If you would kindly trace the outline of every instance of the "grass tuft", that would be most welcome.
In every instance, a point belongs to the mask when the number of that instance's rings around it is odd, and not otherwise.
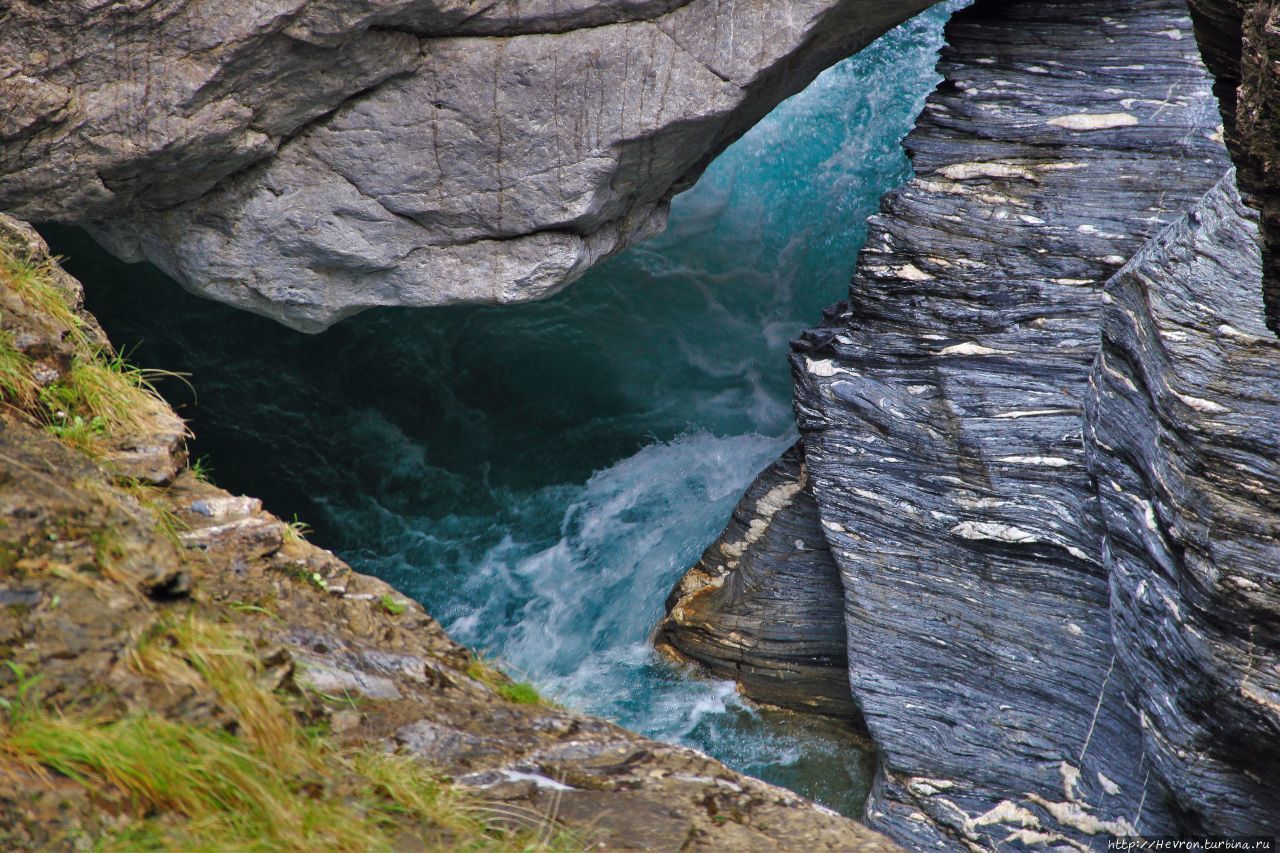
[[[178,516],[164,499],[165,488],[149,484],[133,478],[117,478],[116,483],[117,488],[134,499],[139,505],[153,516],[157,531],[176,547],[182,548],[180,534],[189,529],[189,525]]]
[[[407,608],[406,604],[398,600],[389,594],[384,594],[379,599],[379,604],[389,615],[398,616],[406,612]]]
[[[526,682],[515,682],[494,665],[476,654],[468,666],[467,675],[483,684],[505,699],[516,704],[543,705],[550,706],[554,704],[543,698],[532,685]]]
[[[0,286],[15,294],[33,315],[47,318],[64,331],[74,350],[70,366],[58,380],[45,386],[34,378],[31,361],[15,349],[10,335],[0,330],[0,397],[42,420],[52,434],[78,450],[94,457],[101,456],[104,443],[117,435],[146,432],[159,416],[168,417],[168,408],[152,384],[161,377],[184,378],[179,374],[139,368],[130,364],[124,356],[104,350],[87,335],[85,323],[62,288],[56,282],[54,259],[33,262],[22,258],[0,244]]]
[[[292,520],[285,523],[285,528],[283,531],[283,537],[286,544],[291,544],[296,545],[303,542],[312,529],[308,524],[298,519],[296,512]]]
[[[12,336],[8,331],[0,330],[0,396],[4,401],[23,409],[31,409],[38,402],[39,386],[32,374],[30,360],[13,346]]]
[[[133,670],[171,685],[176,684],[213,691],[234,716],[240,731],[278,766],[297,769],[309,763],[298,748],[293,718],[264,681],[264,674],[252,643],[244,634],[218,624],[189,615],[179,619],[166,618],[154,624],[133,648],[130,663]]]
[[[220,727],[171,720],[149,711],[118,717],[64,716],[26,701],[11,703],[7,719],[0,718],[0,765],[49,780],[55,774],[79,784],[121,817],[96,846],[100,850],[183,850],[348,851],[391,850],[402,846],[406,832],[428,846],[500,851],[581,850],[582,844],[560,830],[545,816],[513,814],[468,798],[411,757],[360,747],[342,750],[299,723],[280,695],[269,689],[252,641],[233,627],[190,616],[160,620],[136,644],[129,662],[134,671],[167,684],[212,693],[237,724]]]
[[[77,348],[91,349],[91,342],[84,329],[84,322],[68,300],[68,295],[55,282],[56,259],[50,258],[37,262],[21,257],[0,244],[0,282],[13,291],[38,314],[48,317],[67,330]]]
[[[509,701],[518,704],[529,704],[534,705],[545,704],[543,698],[531,684],[524,682],[513,682],[509,684],[499,685],[496,689],[499,694]]]
[[[202,482],[212,484],[212,479],[213,469],[207,456],[202,456],[189,463],[189,469],[192,475],[198,480]]]
[[[146,432],[158,413],[163,412],[166,406],[153,384],[154,379],[170,374],[161,371],[144,370],[128,363],[122,355],[98,353],[88,359],[77,357],[66,376],[41,391],[40,397],[46,408],[50,431],[82,452],[94,455],[103,439],[122,434]]]

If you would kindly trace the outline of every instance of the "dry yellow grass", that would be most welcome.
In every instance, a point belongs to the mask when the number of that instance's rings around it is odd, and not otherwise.
[[[0,755],[5,763],[39,777],[55,773],[79,783],[104,803],[128,803],[125,821],[99,840],[99,849],[318,851],[390,850],[406,831],[426,843],[470,850],[524,851],[581,849],[539,815],[513,815],[459,794],[413,758],[366,748],[338,749],[320,732],[305,730],[279,694],[270,689],[251,640],[232,625],[214,623],[192,613],[177,619],[163,618],[144,633],[129,656],[132,670],[174,689],[185,688],[210,694],[236,721],[230,729],[173,720],[145,711],[121,717],[67,716],[18,701],[0,721]]]

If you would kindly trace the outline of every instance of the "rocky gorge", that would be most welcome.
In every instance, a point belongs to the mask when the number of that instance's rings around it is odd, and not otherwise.
[[[147,849],[417,850],[428,849],[896,849],[886,838],[790,792],[744,776],[693,750],[649,740],[607,722],[566,711],[505,677],[451,639],[421,607],[378,579],[357,573],[251,499],[215,487],[187,459],[183,421],[138,378],[115,383],[112,353],[93,317],[82,310],[80,285],[49,259],[46,246],[30,227],[0,215],[0,273],[3,277],[0,380],[7,404],[0,413],[0,644],[6,664],[0,687],[0,842],[8,850]],[[126,407],[92,389],[113,388]],[[69,411],[49,412],[52,399]]]
[[[723,534],[672,591],[655,642],[764,703],[845,720],[875,742],[878,768],[864,821],[910,849],[1090,845],[1109,835],[1201,832],[1276,835],[1280,803],[1268,781],[1280,764],[1280,519],[1274,319],[1276,13],[1267,3],[1091,2],[977,2],[947,23],[938,84],[906,143],[916,175],[873,216],[848,296],[791,345],[799,441],[748,487]],[[370,306],[523,301],[552,293],[608,254],[662,226],[668,203],[734,138],[821,69],[916,10],[875,3],[647,3],[599,4],[283,3],[220,17],[180,3],[13,5],[1,17],[0,210],[84,226],[121,258],[148,257],[186,287],[312,332]],[[538,812],[606,846],[873,849],[889,841],[701,756],[543,705],[521,706],[412,603],[295,537],[251,499],[231,497],[184,472],[182,425],[168,412],[144,442],[126,436],[82,465],[35,429],[50,412],[9,390],[14,538],[12,660],[4,700],[21,699],[26,671],[50,672],[45,699],[77,708],[76,680],[110,684],[110,704],[244,729],[236,702],[185,675],[183,699],[161,702],[134,649],[138,630],[177,608],[236,623],[254,639],[253,670],[350,744],[387,744],[485,796]],[[96,670],[65,669],[60,637],[100,630],[62,563],[93,531],[53,547],[21,531],[74,516],[92,528],[95,513],[34,494],[31,465],[112,487],[142,481],[164,495],[141,494],[179,524],[179,550],[139,578],[99,548],[81,566],[143,595],[86,587],[126,617],[80,651]],[[6,794],[28,845],[66,837],[58,808],[99,834],[98,802],[63,786],[38,809]],[[37,364],[62,345],[23,330],[50,324],[20,305],[8,333]],[[11,254],[42,264],[40,240],[14,223]],[[137,485],[104,501],[110,517],[137,516]],[[337,690],[360,696],[356,716],[323,704]],[[55,357],[40,386],[66,384]],[[57,565],[47,588],[35,566]]]

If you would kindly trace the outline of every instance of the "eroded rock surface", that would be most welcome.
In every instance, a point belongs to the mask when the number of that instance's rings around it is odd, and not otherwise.
[[[1264,324],[1256,215],[1242,206],[1230,174],[1188,216],[1151,243],[1107,285],[1101,349],[1093,371],[1086,432],[1089,465],[1097,483],[1106,530],[1103,561],[1111,582],[1111,614],[1117,652],[1135,687],[1147,760],[1172,794],[1185,829],[1203,833],[1276,835],[1280,830],[1280,793],[1270,781],[1280,763],[1280,430],[1280,343]]]
[[[101,4],[84,1],[51,4],[15,3],[0,14],[0,207],[24,218],[84,224],[122,258],[152,260],[190,289],[312,331],[372,305],[436,305],[457,302],[516,302],[550,295],[606,255],[663,227],[670,196],[691,183],[716,153],[823,69],[928,5],[927,0],[628,0],[624,2],[525,0],[476,5],[458,0],[286,0],[274,3]]]
[[[842,596],[838,570],[822,532],[800,445],[796,445],[756,478],[737,505],[727,528],[672,591],[655,639],[658,648],[679,659],[694,659],[716,676],[735,680],[744,694],[756,700],[783,707],[860,720],[849,692]]]

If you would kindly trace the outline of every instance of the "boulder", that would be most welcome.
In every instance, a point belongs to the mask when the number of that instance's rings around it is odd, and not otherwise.
[[[370,306],[516,302],[550,296],[602,258],[662,228],[671,196],[691,184],[715,155],[786,97],[800,90],[824,69],[926,6],[928,0],[625,0],[516,0],[476,5],[462,0],[284,0],[266,2],[108,4],[79,0],[55,4],[11,3],[0,15],[0,208],[24,218],[84,225],[121,258],[151,260],[189,289],[313,332]]]
[[[743,694],[762,703],[860,721],[860,715],[850,695],[841,585],[838,572],[822,530],[799,443],[755,479],[735,508],[728,526],[671,593],[655,639],[658,649],[677,660],[698,662],[714,676],[736,680]]]

